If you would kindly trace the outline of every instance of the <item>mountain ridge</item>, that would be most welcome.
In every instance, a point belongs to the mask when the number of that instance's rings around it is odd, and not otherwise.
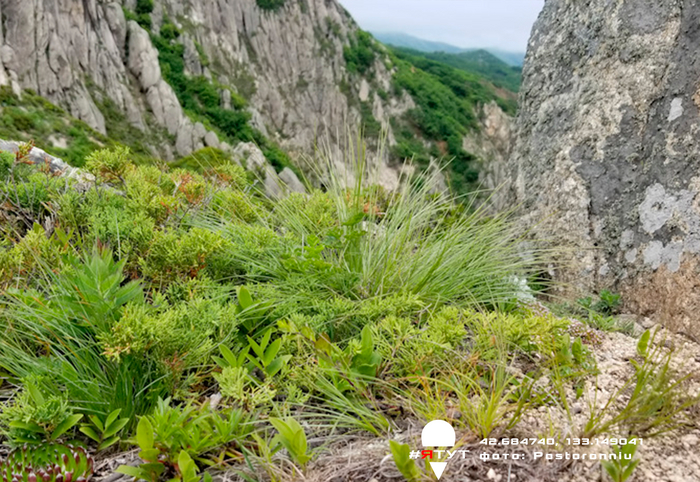
[[[482,47],[465,48],[438,41],[433,41],[398,32],[390,32],[372,31],[372,34],[383,43],[397,47],[401,47],[413,49],[425,53],[442,52],[450,54],[458,54],[482,51],[487,52],[502,61],[511,66],[522,67],[525,59],[525,52],[514,52],[496,48]]]

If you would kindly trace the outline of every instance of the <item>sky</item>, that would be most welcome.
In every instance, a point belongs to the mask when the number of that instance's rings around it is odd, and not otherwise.
[[[428,40],[439,41],[465,48],[496,48],[510,51],[525,52],[531,28],[544,4],[544,0],[340,0],[341,4],[348,10],[363,29],[375,32],[399,32]]]

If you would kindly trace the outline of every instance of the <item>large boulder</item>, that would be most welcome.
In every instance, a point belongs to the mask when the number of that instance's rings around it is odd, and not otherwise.
[[[525,66],[516,144],[510,164],[510,182],[503,201],[520,204],[523,217],[537,236],[564,248],[551,273],[571,291],[588,292],[606,288],[621,292],[627,308],[659,319],[689,333],[700,331],[700,276],[698,266],[700,251],[700,74],[700,11],[694,0],[619,0],[547,0],[530,38]]]

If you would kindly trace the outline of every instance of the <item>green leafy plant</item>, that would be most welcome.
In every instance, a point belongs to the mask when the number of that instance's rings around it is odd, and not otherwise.
[[[318,337],[315,342],[315,346],[319,359],[319,364],[339,391],[344,392],[351,390],[361,391],[375,378],[382,360],[381,355],[375,351],[372,331],[370,326],[365,326],[361,333],[360,343],[349,343],[346,348],[342,350],[329,341],[328,337],[324,335]]]
[[[407,482],[416,482],[421,480],[422,475],[414,460],[410,458],[410,454],[411,450],[408,444],[399,444],[398,442],[391,440],[390,443],[390,447],[394,462],[400,472]]]
[[[64,481],[86,482],[93,474],[94,462],[91,456],[81,447],[51,443],[46,443],[36,446],[25,446],[12,451],[5,461],[0,462],[0,472],[3,477],[3,481],[32,482],[39,480],[46,482],[59,482]]]
[[[613,446],[612,454],[617,457],[612,460],[601,461],[603,467],[611,478],[613,482],[624,482],[630,478],[641,460],[634,459],[638,446],[639,441],[637,439],[627,440],[627,445],[621,445]]]
[[[119,418],[119,414],[121,413],[121,409],[116,409],[105,418],[95,415],[88,416],[89,423],[85,423],[81,425],[80,431],[98,444],[97,448],[98,452],[104,450],[119,442],[120,438],[119,434],[130,421],[128,418]]]
[[[128,466],[121,466],[117,468],[117,472],[137,478],[155,482],[166,469],[166,465],[159,460],[160,450],[155,447],[155,443],[154,430],[152,425],[146,417],[142,417],[137,426],[135,442],[140,447],[139,457],[146,462],[136,467]]]
[[[378,49],[372,36],[366,31],[358,30],[354,38],[350,38],[350,46],[344,47],[344,56],[349,71],[364,74],[372,67],[376,57]]]
[[[596,300],[591,296],[584,297],[577,300],[577,305],[586,312],[594,312],[601,315],[609,316],[617,313],[621,304],[621,295],[612,293],[608,290],[601,290]]]
[[[249,346],[253,353],[248,355],[249,359],[255,367],[259,368],[267,377],[272,377],[278,374],[291,359],[291,355],[277,356],[281,347],[282,340],[279,338],[270,343],[270,339],[272,334],[272,330],[268,330],[258,345],[251,337],[248,337]]]
[[[153,414],[140,418],[133,441],[140,449],[139,457],[145,462],[137,467],[121,466],[118,471],[127,475],[148,480],[155,480],[164,473],[185,477],[191,477],[192,467],[188,462],[185,469],[179,465],[180,460],[186,460],[183,451],[189,459],[195,459],[204,463],[210,463],[204,454],[218,455],[221,460],[230,444],[249,435],[250,429],[245,422],[245,416],[242,410],[231,410],[225,414],[212,411],[207,408],[196,408],[191,405],[180,407],[172,407],[169,399],[160,399]]]
[[[11,328],[0,333],[0,343],[3,353],[0,366],[16,377],[29,378],[39,374],[38,387],[42,393],[55,393],[63,389],[77,410],[106,416],[116,409],[122,409],[122,415],[131,418],[134,414],[146,412],[152,408],[159,394],[163,394],[166,384],[161,369],[155,363],[130,355],[117,360],[105,356],[101,339],[109,335],[113,326],[120,318],[126,305],[139,305],[145,302],[140,282],[125,281],[124,262],[115,262],[109,250],[84,255],[82,259],[69,259],[70,268],[57,274],[45,269],[40,290],[13,290],[7,294],[5,315],[12,321]],[[46,355],[41,354],[41,347],[46,347]]]
[[[240,286],[237,291],[237,299],[236,312],[243,341],[247,336],[256,336],[267,327],[269,310],[269,304],[263,301],[254,300],[250,292],[245,286]]]
[[[602,313],[610,315],[616,313],[619,308],[621,304],[621,295],[612,293],[608,290],[602,290],[599,294],[600,301],[593,307],[598,311]]]
[[[303,468],[310,461],[312,457],[308,450],[308,444],[306,435],[300,424],[290,417],[284,420],[276,418],[271,418],[270,422],[279,433],[273,440],[272,446],[280,444],[286,449],[290,457]]]
[[[488,381],[488,388],[483,388],[481,380],[473,380],[466,376],[459,377],[460,381],[455,384],[458,396],[460,408],[467,424],[475,434],[482,438],[486,438],[505,429],[511,429],[518,424],[523,414],[530,405],[530,387],[525,380],[521,386],[514,377],[507,375],[504,367],[496,367],[490,374],[490,381]]]
[[[56,441],[73,429],[82,418],[82,414],[74,414],[69,410],[67,402],[59,396],[46,396],[42,393],[37,380],[26,380],[23,391],[16,396],[15,400],[5,405],[0,412],[0,424],[5,434],[15,445],[24,444],[36,444],[45,440]]]

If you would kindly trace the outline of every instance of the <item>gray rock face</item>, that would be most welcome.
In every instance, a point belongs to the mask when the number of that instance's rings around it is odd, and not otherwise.
[[[298,178],[294,172],[290,168],[286,167],[279,173],[280,180],[283,181],[286,186],[291,192],[302,193],[306,193],[306,189],[304,185]]]
[[[617,0],[547,0],[530,39],[524,74],[516,144],[510,165],[512,171],[505,201],[522,203],[525,222],[535,227],[536,234],[566,248],[552,274],[572,288],[587,291],[609,288],[621,292],[628,308],[645,315],[652,314],[676,328],[698,332],[700,325],[691,326],[700,309],[700,278],[698,270],[700,247],[700,65],[695,54],[700,46],[700,10],[694,0]]]
[[[494,101],[483,106],[482,111],[480,131],[469,132],[462,141],[464,150],[476,155],[481,161],[480,176],[480,183],[487,189],[493,190],[498,189],[499,185],[507,174],[507,166],[513,143],[513,119],[502,111]]]

